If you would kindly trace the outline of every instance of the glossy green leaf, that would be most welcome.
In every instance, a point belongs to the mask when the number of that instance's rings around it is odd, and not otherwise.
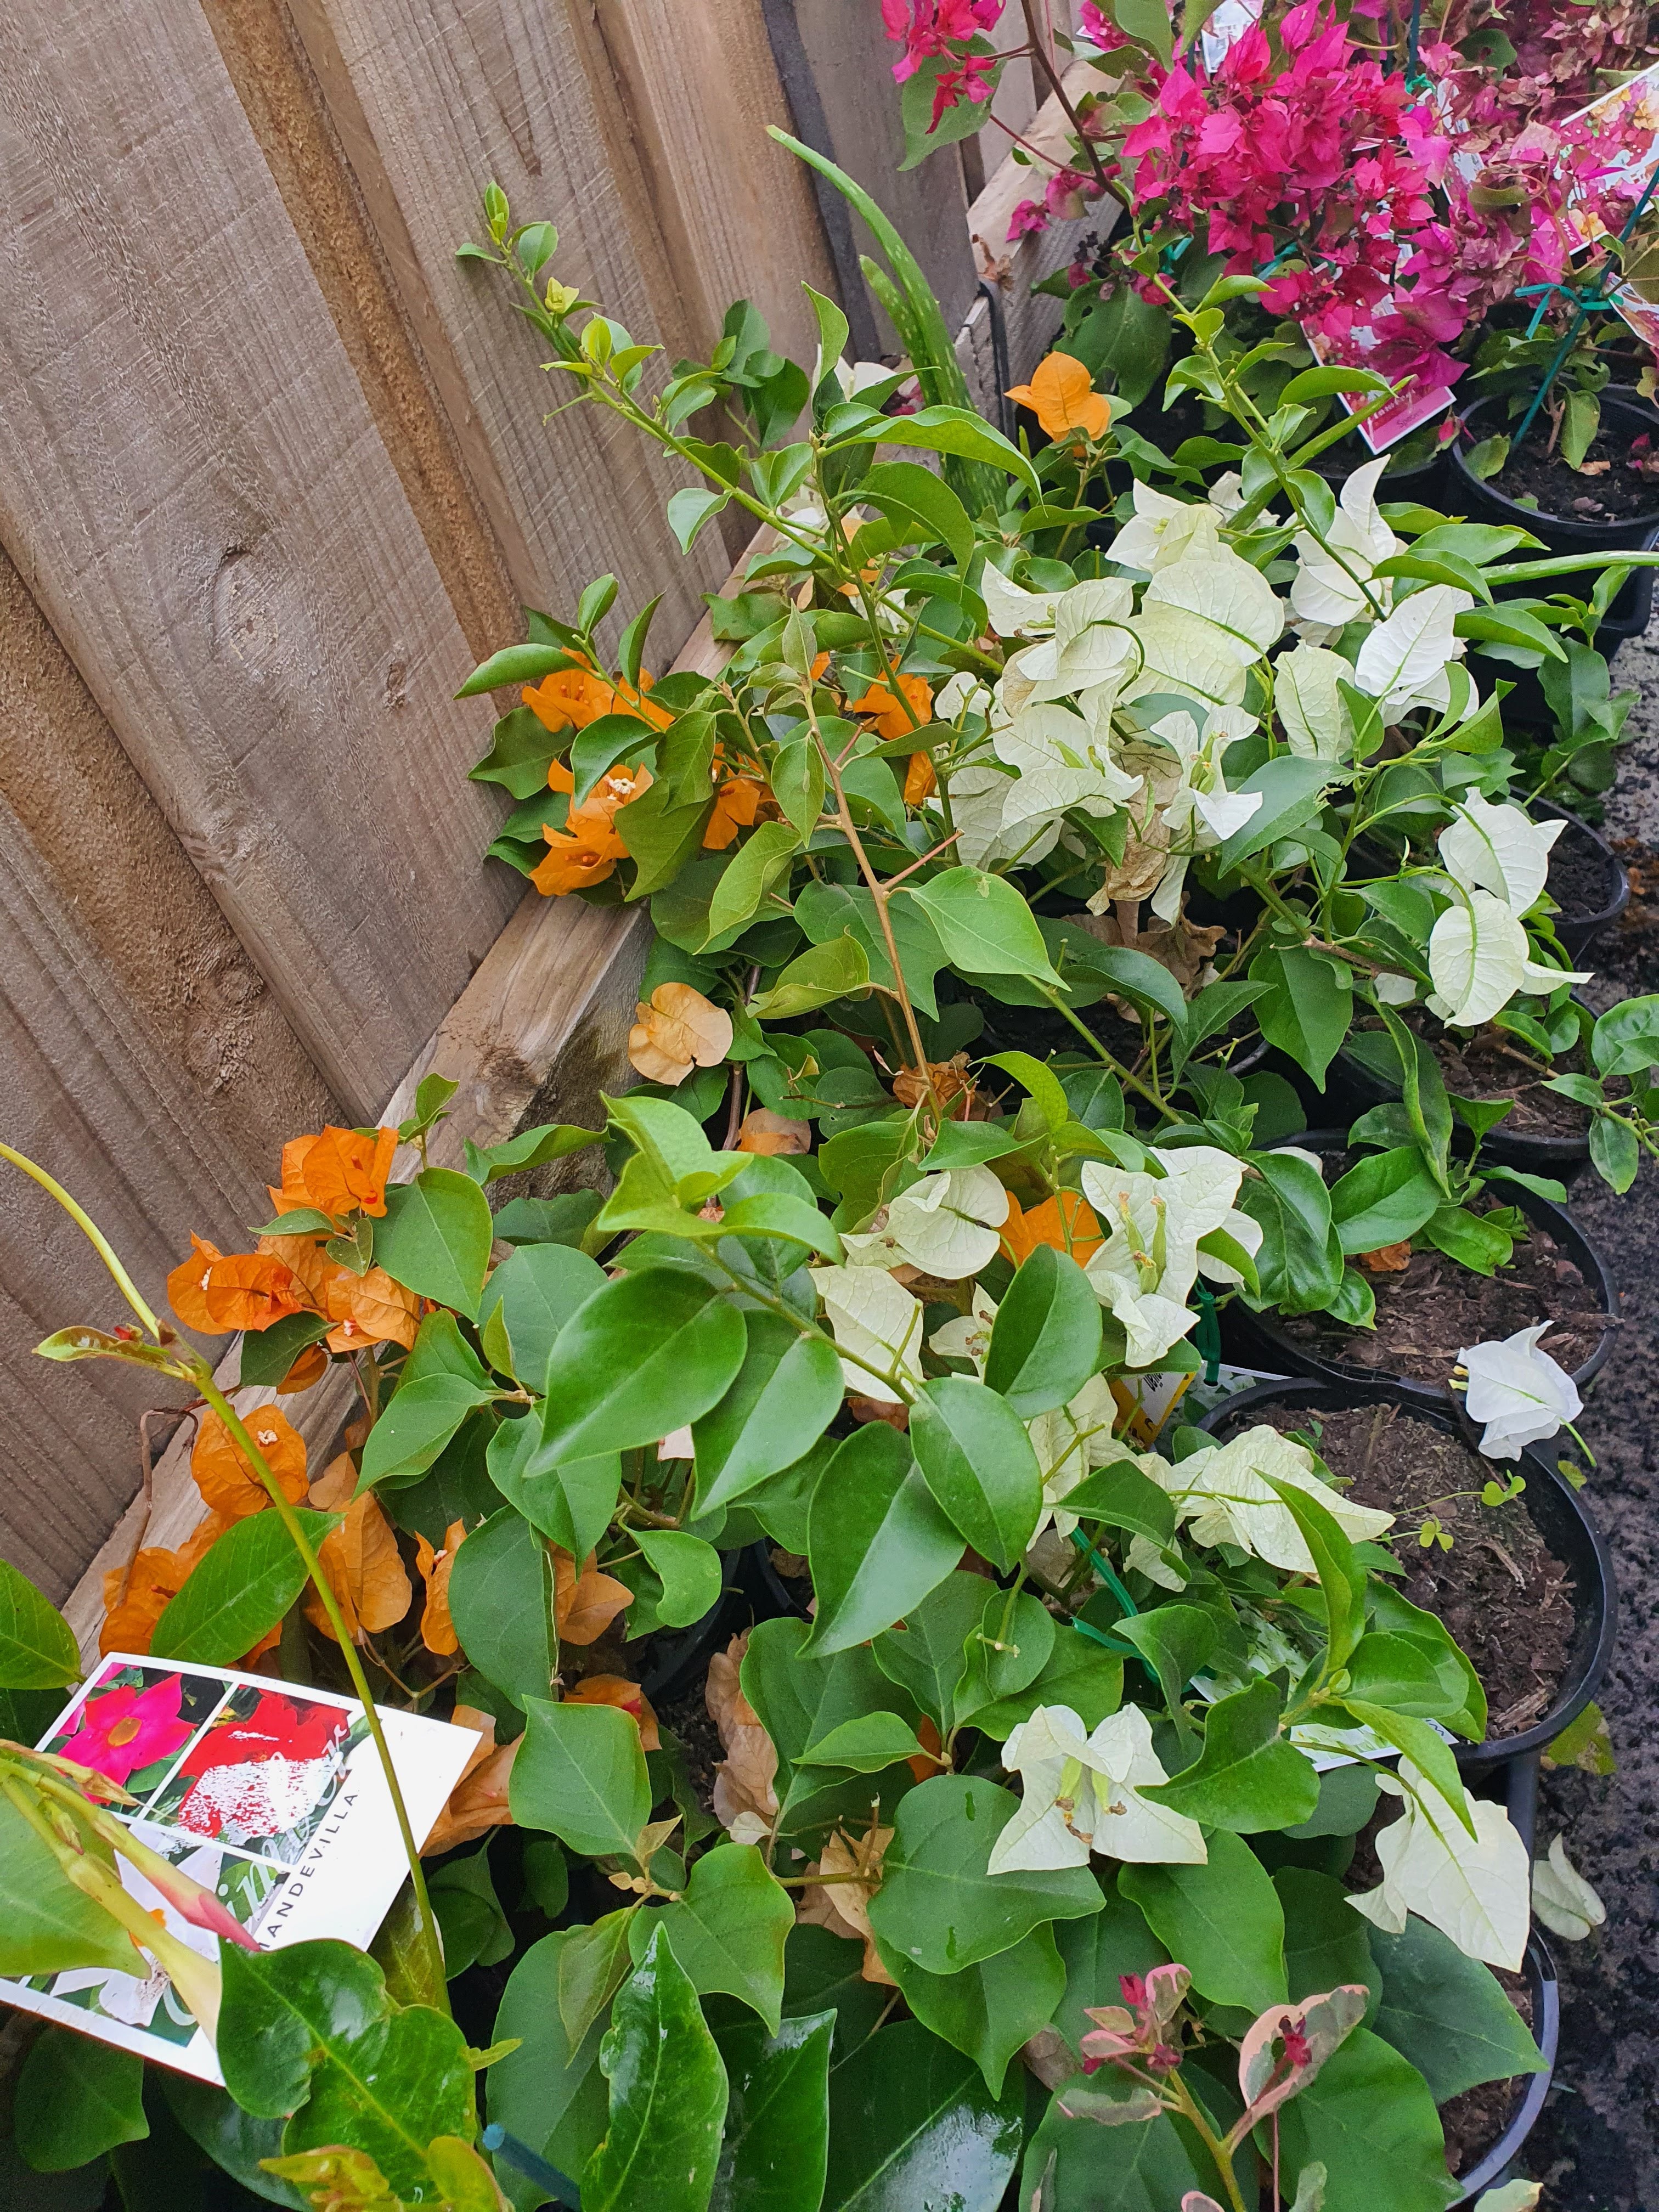
[[[1281,1700],[1276,1686],[1263,1679],[1211,1705],[1206,1712],[1201,1758],[1165,1784],[1144,1787],[1147,1798],[1203,1825],[1245,1834],[1283,1828],[1310,1817],[1318,1802],[1318,1780],[1311,1762],[1280,1734]]]
[[[882,1673],[908,1692],[946,1735],[955,1724],[955,1696],[965,1672],[968,1639],[977,1632],[987,1601],[983,1577],[958,1570],[947,1576],[896,1626],[876,1638],[872,1650]]]
[[[468,1139],[465,1147],[468,1171],[477,1182],[486,1185],[506,1176],[549,1164],[603,1141],[604,1132],[576,1125],[541,1125],[521,1132],[500,1144],[481,1149]]]
[[[835,2016],[833,2063],[838,2065],[874,2032],[891,1994],[862,1978],[863,1948],[812,1923],[797,1923],[787,1943],[783,2019],[807,2019],[831,2011]]]
[[[910,1445],[932,1496],[967,1543],[1004,1572],[1012,1568],[1032,1539],[1042,1509],[1042,1474],[1023,1422],[1007,1400],[975,1379],[952,1375],[930,1380],[911,1409]]]
[[[1368,1575],[1351,1541],[1328,1508],[1297,1486],[1270,1475],[1267,1480],[1296,1522],[1314,1561],[1326,1607],[1329,1664],[1333,1669],[1343,1666],[1364,1634],[1368,1590]]]
[[[617,1996],[612,2024],[600,2045],[599,2063],[610,2086],[607,2130],[581,2177],[583,2212],[706,2212],[714,2185],[728,2096],[726,2073],[690,1979],[676,1961],[663,1929],[655,1929],[643,1959]]]
[[[1437,1716],[1459,1732],[1478,1741],[1486,1734],[1487,1710],[1486,1694],[1470,1662],[1438,1617],[1411,1604],[1391,1585],[1377,1578],[1370,1584],[1370,1607],[1373,1632],[1409,1640],[1434,1666],[1449,1693],[1449,1706]],[[1396,1703],[1387,1697],[1370,1700],[1385,1705]],[[1364,1698],[1364,1689],[1354,1692]]]
[[[1171,2212],[1184,2203],[1223,2203],[1225,2191],[1194,2134],[1165,2113],[1147,2123],[1103,2126],[1085,2115],[1091,2100],[1113,2094],[1102,2075],[1085,2078],[1080,2074],[1060,2084],[1026,2148],[1020,2186],[1024,2201],[1077,2212]],[[1115,1993],[1103,2001],[1119,2002]]]
[[[242,1336],[239,1370],[239,1387],[272,1387],[283,1381],[302,1351],[329,1334],[331,1325],[325,1316],[301,1312],[283,1316],[264,1330],[247,1332]]]
[[[870,1901],[871,1924],[881,1939],[929,1972],[945,1975],[1010,1948],[1037,1925],[1100,1911],[1103,1893],[1087,1867],[988,1874],[992,1847],[1018,1808],[1013,1793],[975,1778],[945,1774],[921,1784],[906,1796],[895,1812],[895,1835],[884,1857],[883,1885]]]
[[[563,1952],[580,1930],[558,1930],[533,1944],[513,1969],[495,2020],[493,2035],[498,2042],[518,2039],[521,2046],[495,2063],[484,2075],[488,2117],[566,2174],[578,2174],[604,2133],[609,2107],[605,2083],[597,2063],[603,2023],[597,2014],[572,2057],[558,2014],[559,1965]],[[549,2200],[547,2192],[498,2154],[495,2161],[496,2180],[519,2212],[530,2212]]]
[[[525,1737],[512,1769],[509,1801],[514,1820],[521,1826],[550,1832],[574,1851],[588,1857],[614,1853],[631,1862],[641,1831],[651,1814],[651,1794],[639,1728],[629,1716],[613,1706],[558,1704],[531,1697],[523,1702],[527,1718]]]
[[[1260,1224],[1266,1233],[1256,1260],[1261,1304],[1275,1304],[1286,1314],[1317,1310],[1339,1293],[1343,1274],[1343,1254],[1332,1227],[1329,1194],[1317,1166],[1287,1152],[1269,1151],[1252,1156],[1258,1174],[1244,1182],[1237,1204]]]
[[[398,1282],[420,1295],[475,1319],[488,1268],[493,1231],[489,1204],[479,1184],[469,1176],[450,1170],[426,1169],[410,1184],[387,1188],[386,1217],[375,1223],[374,1261]]]
[[[222,1667],[234,1666],[289,1610],[307,1585],[307,1570],[282,1520],[275,1512],[263,1512],[239,1520],[214,1542],[161,1613],[149,1646],[154,1656],[189,1660]],[[296,1508],[296,1518],[314,1550],[339,1522],[340,1516]]]
[[[345,1943],[330,1940],[297,1943],[274,1952],[251,1953],[229,1945],[220,1947],[224,1991],[219,2026],[219,2058],[231,2094],[248,2111],[268,2118],[292,2112],[283,2141],[286,2156],[344,2142],[368,2153],[399,2195],[418,2200],[432,2188],[426,2148],[438,2134],[471,2138],[475,2130],[474,2080],[465,2039],[452,2020],[428,2007],[392,2008],[378,1965]]]
[[[962,1537],[939,1508],[912,1457],[910,1442],[884,1423],[872,1421],[840,1445],[814,1490],[807,1546],[818,1607],[808,1649],[817,1654],[833,1653],[866,1641],[902,1617],[955,1567],[962,1553]]]
[[[1314,2080],[1281,2109],[1279,2114],[1282,2171],[1293,2174],[1316,2160],[1327,2167],[1328,2205],[1364,2204],[1366,2212],[1441,2212],[1455,2197],[1457,2185],[1447,2178],[1442,2128],[1431,2092],[1418,2071],[1380,2037],[1360,2027],[1327,2059]]]
[[[1051,1651],[1040,1674],[1024,1688],[974,1711],[973,1724],[978,1730],[1000,1742],[1041,1705],[1064,1705],[1077,1712],[1085,1729],[1091,1730],[1121,1706],[1123,1684],[1123,1659],[1073,1630],[1056,1632]]]
[[[1371,1703],[1350,1692],[1342,1701],[1356,1722],[1376,1731],[1384,1741],[1403,1753],[1445,1801],[1471,1836],[1476,1832],[1454,1753],[1443,1738],[1426,1722]]]
[[[1008,1950],[947,1975],[927,1972],[901,1951],[878,1941],[878,1953],[915,2016],[932,2032],[978,2064],[991,2097],[1001,2096],[1010,2063],[1021,2046],[1048,2023],[1065,1991],[1066,1976],[1051,1926],[1042,1923]]]
[[[908,462],[884,462],[871,469],[860,483],[860,499],[887,514],[895,507],[921,519],[927,526],[933,541],[942,544],[951,551],[957,567],[964,574],[971,565],[975,541],[972,522],[961,501],[939,475],[918,464]]]
[[[143,2102],[143,2061],[137,2055],[56,2026],[48,2026],[27,2051],[15,2085],[12,2127],[16,2147],[27,2166],[38,2172],[58,2173],[87,2165],[120,2144],[146,2138],[150,2132]]]
[[[555,1243],[520,1246],[491,1274],[480,1304],[480,1318],[487,1323],[491,1314],[499,1313],[512,1351],[512,1374],[537,1394],[546,1389],[554,1340],[574,1312],[607,1279],[597,1262],[574,1247]]]
[[[428,1892],[441,1931],[447,1977],[452,1979],[474,1964],[495,1965],[511,1955],[515,1940],[495,1890],[486,1847],[448,1861],[428,1877]]]
[[[66,1879],[54,1855],[6,1794],[0,1791],[0,1974],[21,1979],[74,1967],[100,1967],[125,1973],[131,1972],[136,1954],[125,1930]]]
[[[956,1693],[957,1722],[977,1718],[981,1711],[1020,1694],[1039,1678],[1050,1658],[1060,1633],[1053,1616],[1035,1593],[1021,1592],[1010,1606],[1006,1594],[994,1586],[987,1593],[977,1632],[968,1639],[966,1671]]]
[[[472,1665],[523,1710],[528,1700],[547,1699],[558,1663],[552,1565],[544,1540],[519,1513],[507,1506],[468,1535],[453,1559],[448,1589],[451,1615],[460,1644]]]
[[[786,1837],[809,1834],[836,1817],[867,1812],[873,1790],[864,1781],[816,1767],[796,1767],[804,1752],[843,1723],[892,1704],[893,1692],[866,1645],[859,1645],[822,1657],[808,1650],[809,1624],[787,1619],[760,1622],[751,1632],[741,1668],[741,1686],[779,1753],[780,1765],[775,1785],[781,1809],[779,1832]],[[882,1789],[890,1794],[893,1778],[886,1778]]]
[[[1370,1949],[1382,1979],[1382,2002],[1373,2025],[1377,2035],[1395,2048],[1423,2075],[1437,2105],[1477,2085],[1543,2070],[1546,2063],[1518,2011],[1488,1966],[1466,1956],[1447,1936],[1414,1915],[1408,1915],[1405,1929],[1397,1936],[1369,1927]]]
[[[592,1459],[560,1464],[542,1445],[539,1419],[534,1412],[523,1418],[502,1422],[489,1443],[485,1463],[493,1485],[531,1524],[577,1559],[583,1559],[594,1549],[614,1511],[621,1485],[621,1458],[614,1452]]]
[[[647,1267],[607,1283],[589,1298],[566,1325],[559,1344],[560,1386],[544,1406],[544,1445],[555,1460],[578,1461],[654,1443],[708,1412],[726,1394],[744,1360],[747,1342],[742,1314],[698,1277],[678,1268]]]
[[[726,2071],[729,2096],[720,2154],[710,2202],[710,2212],[818,2212],[823,2192],[828,2142],[829,2066],[836,2018],[833,2011],[785,2019],[774,2034],[750,2019],[724,2022],[714,2032]]]
[[[1261,793],[1265,801],[1249,821],[1223,842],[1216,864],[1224,872],[1314,820],[1323,802],[1323,793],[1331,783],[1346,780],[1343,771],[1329,761],[1284,753],[1265,762],[1236,786],[1239,796]]]
[[[780,1022],[795,1018],[868,988],[870,966],[864,948],[849,932],[826,943],[811,945],[785,966],[770,988],[750,1000],[747,1010],[755,1020]]]
[[[1171,1543],[1175,1530],[1175,1507],[1169,1493],[1127,1459],[1093,1470],[1065,1497],[1066,1510],[1079,1517],[1141,1535],[1160,1547]]]
[[[1434,1179],[1423,1168],[1419,1154],[1413,1148],[1370,1155],[1363,1158],[1330,1188],[1331,1213],[1345,1255],[1356,1255],[1408,1239],[1438,1210],[1443,1196]]]
[[[830,2076],[830,2153],[823,2212],[996,2212],[1019,2159],[1024,2094],[1018,2081],[1008,2084],[1000,2100],[990,2098],[976,2063],[915,2021],[895,2021],[864,2043]]]
[[[569,1940],[558,1959],[556,1983],[557,2006],[568,2052],[576,2054],[590,2030],[607,2016],[614,1994],[631,1969],[629,1937],[639,1908],[632,1906],[605,1914],[595,1922],[567,1930]]]
[[[1341,981],[1336,964],[1297,948],[1269,946],[1255,955],[1249,971],[1251,980],[1268,987],[1254,1005],[1255,1017],[1265,1038],[1297,1063],[1322,1092],[1326,1070],[1344,1041],[1352,1020],[1352,983]]]
[[[24,1690],[64,1687],[80,1680],[79,1650],[72,1631],[58,1612],[17,1568],[0,1560],[0,1687]]]
[[[922,883],[913,880],[905,889],[927,915],[952,966],[966,975],[1026,976],[1059,988],[1060,980],[1050,964],[1042,937],[1026,901],[1008,880],[974,868],[958,866]]]
[[[1343,1984],[1365,1984],[1376,1995],[1382,1985],[1367,1942],[1371,1928],[1352,1907],[1345,1885],[1328,1874],[1290,1864],[1281,1868],[1272,1876],[1284,1911],[1285,1928],[1285,1954],[1290,1997],[1292,2003]]]
[[[743,1315],[746,1341],[743,1362],[724,1396],[695,1424],[698,1510],[702,1513],[733,1502],[769,1476],[793,1465],[813,1446],[840,1408],[845,1387],[835,1347],[820,1338],[806,1338],[780,1316],[754,1310]]]
[[[985,1377],[988,1387],[1002,1395],[1023,1419],[1059,1408],[1073,1398],[1096,1370],[1100,1358],[1102,1327],[1100,1303],[1077,1261],[1046,1245],[1038,1245],[1019,1267],[1001,1303],[994,1324]]]
[[[246,2112],[223,2089],[167,2069],[158,2069],[155,2078],[174,2121],[219,2168],[251,2191],[262,2192],[265,2200],[293,2209],[291,2212],[309,2212],[305,2200],[292,2186],[279,2180],[263,2167],[262,2160],[280,2155],[284,2122],[281,2119],[263,2119]],[[165,2199],[155,2212],[176,2212],[171,2200]]]
[[[415,1481],[435,1463],[469,1414],[489,1399],[489,1389],[451,1372],[439,1370],[404,1382],[371,1430],[363,1449],[359,1492],[383,1486],[392,1489]]]
[[[842,1768],[861,1773],[872,1773],[915,1756],[927,1754],[914,1729],[895,1712],[878,1711],[854,1717],[838,1725],[799,1755],[798,1765]]]
[[[662,1583],[662,1594],[655,1601],[656,1619],[665,1626],[682,1628],[702,1620],[720,1600],[722,1576],[720,1557],[713,1546],[702,1539],[681,1531],[635,1528],[631,1532],[645,1559]]]
[[[1303,1840],[1355,1835],[1364,1827],[1375,1812],[1379,1793],[1376,1773],[1370,1768],[1355,1765],[1327,1769],[1321,1774],[1319,1803],[1310,1818],[1285,1832],[1294,1838]]]
[[[754,1846],[725,1843],[695,1861],[686,1888],[678,1899],[634,1917],[629,1931],[630,1953],[638,1964],[659,1929],[700,1996],[721,1991],[743,2002],[776,2033],[783,1992],[785,1943],[794,1922],[794,1906]]]
[[[1208,1861],[1201,1865],[1122,1867],[1119,1871],[1119,1892],[1139,1906],[1170,1957],[1188,1966],[1198,1993],[1222,2004],[1247,2008],[1253,2014],[1288,1999],[1284,1954],[1285,1923],[1279,1899],[1259,1859],[1237,1836],[1219,1830],[1207,1838]]]
[[[1178,1729],[1185,1728],[1181,1703],[1187,1685],[1206,1664],[1214,1649],[1218,1630],[1213,1616],[1199,1607],[1168,1602],[1152,1610],[1114,1622],[1112,1632],[1135,1645],[1157,1680]]]

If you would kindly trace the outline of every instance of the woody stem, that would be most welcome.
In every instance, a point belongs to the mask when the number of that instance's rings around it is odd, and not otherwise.
[[[1107,176],[1098,154],[1067,94],[1036,21],[1034,0],[1023,0],[1023,10],[1029,36],[1030,55],[1060,103],[1091,167],[1103,195],[1112,197],[1110,180]]]
[[[425,1952],[435,2004],[447,2011],[447,1973],[437,1924],[426,1887],[420,1855],[382,1724],[362,1662],[337,1600],[294,1508],[269,1464],[230,1401],[218,1388],[204,1360],[197,1359],[197,1378],[203,1395],[224,1423],[237,1448],[264,1486],[331,1622],[366,1720],[387,1784],[410,1871],[422,1944]]]

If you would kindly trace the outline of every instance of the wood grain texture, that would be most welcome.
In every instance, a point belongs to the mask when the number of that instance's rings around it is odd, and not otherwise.
[[[339,1111],[8,560],[0,555],[0,1135],[53,1172],[95,1214],[152,1294],[196,1229],[223,1243],[240,1243],[285,1136]],[[38,1187],[9,1167],[0,1176],[0,1408],[10,1447],[0,1510],[0,1551],[56,1595],[65,1589],[139,1480],[135,1417],[155,1395],[142,1377],[105,1362],[59,1367],[35,1358],[33,1346],[58,1326],[125,1318],[107,1275],[80,1232]]]
[[[680,354],[693,335],[632,134],[625,94],[596,22],[597,0],[290,0],[293,12],[471,481],[479,487],[520,601],[567,612],[592,574],[616,572],[631,605],[665,589],[659,634],[683,638],[693,627],[723,557],[716,541],[683,560],[663,518],[665,499],[688,476],[632,428],[592,405],[544,419],[572,396],[568,381],[544,372],[545,352],[517,313],[507,279],[479,264],[456,261],[455,246],[481,231],[480,194],[492,178],[508,193],[516,222],[551,218],[561,232],[556,271],[635,332]]]
[[[0,17],[9,61],[0,81],[0,270],[9,305],[0,327],[0,536],[327,1086],[353,1114],[372,1109],[400,1076],[505,920],[510,894],[477,868],[495,808],[464,776],[479,746],[476,715],[449,697],[471,655],[441,579],[203,15],[192,0],[155,0],[139,37],[116,38],[94,0],[3,0]]]
[[[609,0],[596,15],[627,96],[644,178],[670,254],[686,319],[703,359],[716,343],[729,302],[748,297],[767,319],[775,350],[811,366],[817,328],[803,283],[835,296],[836,276],[806,167],[766,135],[767,125],[790,125],[790,114],[767,38],[760,0],[680,0],[666,9],[659,0]]]

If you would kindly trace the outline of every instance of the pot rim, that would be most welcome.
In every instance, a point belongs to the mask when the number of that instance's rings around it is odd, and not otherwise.
[[[1615,892],[1610,902],[1589,914],[1577,916],[1559,915],[1555,922],[1558,936],[1564,923],[1578,934],[1581,946],[1589,945],[1591,934],[1600,934],[1622,915],[1628,904],[1631,889],[1628,872],[1607,841],[1578,815],[1554,800],[1541,799],[1532,801],[1533,811],[1547,818],[1559,819],[1592,842],[1603,855],[1615,877]]]
[[[1483,1142],[1483,1150],[1501,1164],[1532,1168],[1552,1165],[1575,1172],[1590,1158],[1589,1122],[1581,1135],[1538,1135],[1516,1131],[1505,1137],[1502,1122],[1495,1126]],[[1351,1048],[1346,1038],[1331,1061],[1329,1071],[1340,1068],[1353,1089],[1365,1096],[1367,1106],[1400,1100],[1402,1093],[1387,1085]],[[1576,1003],[1584,1006],[1574,993]]]
[[[1467,464],[1465,441],[1479,443],[1470,434],[1474,421],[1483,411],[1501,405],[1501,395],[1486,394],[1474,401],[1462,417],[1458,433],[1447,447],[1458,476],[1524,528],[1528,518],[1550,521],[1585,534],[1589,538],[1599,538],[1603,532],[1650,531],[1659,526],[1659,507],[1599,523],[1545,509],[1525,507],[1474,473]],[[1636,386],[1609,385],[1598,396],[1603,400],[1611,398],[1649,421],[1654,429],[1659,430],[1659,410],[1643,399]],[[1608,550],[1618,550],[1613,540],[1607,540]]]
[[[1560,2008],[1559,1978],[1551,1952],[1534,1926],[1528,1936],[1523,1967],[1531,1987],[1534,2006],[1534,2039],[1546,2063],[1544,2069],[1528,2077],[1523,2099],[1493,2145],[1467,2176],[1455,2177],[1462,2193],[1452,2201],[1452,2208],[1470,2203],[1500,2179],[1506,2168],[1517,2155],[1540,2116],[1551,2087],[1559,2046]]]
[[[1572,1371],[1572,1380],[1582,1390],[1598,1375],[1609,1357],[1618,1330],[1618,1291],[1603,1254],[1567,1208],[1516,1186],[1512,1198],[1529,1217],[1547,1228],[1585,1274],[1600,1297],[1605,1322],[1599,1342],[1586,1361]],[[1275,1309],[1260,1312],[1232,1303],[1226,1310],[1236,1316],[1234,1325],[1248,1334],[1253,1331],[1279,1355],[1299,1363],[1291,1378],[1318,1380],[1342,1387],[1350,1381],[1387,1381],[1417,1404],[1455,1412],[1462,1401],[1450,1388],[1377,1370],[1349,1370],[1316,1352],[1305,1351],[1284,1330]],[[1346,1150],[1348,1139],[1341,1129],[1322,1129],[1273,1140],[1267,1150],[1298,1146],[1315,1151]]]
[[[1461,1770],[1486,1771],[1547,1746],[1577,1717],[1594,1697],[1607,1671],[1618,1633],[1618,1593],[1613,1562],[1606,1538],[1574,1489],[1535,1446],[1528,1445],[1510,1463],[1523,1470],[1528,1486],[1550,1496],[1562,1510],[1594,1572],[1592,1589],[1583,1588],[1583,1577],[1575,1571],[1575,1623],[1589,1622],[1592,1632],[1577,1665],[1570,1663],[1550,1710],[1516,1735],[1469,1743],[1457,1740],[1451,1747]],[[1401,1402],[1407,1412],[1458,1434],[1453,1411],[1407,1399],[1391,1382],[1328,1382],[1295,1376],[1255,1386],[1221,1402],[1195,1425],[1206,1435],[1218,1436],[1222,1425],[1239,1413],[1274,1402],[1306,1402],[1334,1398],[1364,1404]]]

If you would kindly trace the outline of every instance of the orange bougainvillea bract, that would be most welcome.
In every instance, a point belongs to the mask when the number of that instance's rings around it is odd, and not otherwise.
[[[579,1575],[572,1554],[556,1546],[552,1547],[556,1583],[556,1627],[561,1640],[576,1646],[594,1643],[620,1613],[632,1602],[633,1594],[626,1585],[599,1571],[595,1554],[589,1555]]]
[[[1011,388],[1006,396],[1032,409],[1042,429],[1052,438],[1060,439],[1079,430],[1091,441],[1103,437],[1109,426],[1112,413],[1108,398],[1093,391],[1091,375],[1084,364],[1066,354],[1051,352],[1036,369],[1029,384]]]
[[[310,1207],[336,1218],[359,1211],[378,1218],[386,1213],[385,1188],[398,1140],[395,1127],[364,1131],[326,1126],[321,1133],[301,1135],[283,1146],[281,1187],[270,1192],[278,1213]]]
[[[426,1597],[420,1626],[422,1642],[429,1651],[442,1657],[455,1654],[459,1644],[449,1610],[448,1583],[454,1559],[466,1533],[464,1522],[458,1519],[448,1524],[443,1549],[436,1551],[423,1533],[416,1535],[416,1566],[425,1585]]]
[[[216,1412],[204,1413],[191,1457],[191,1474],[207,1506],[229,1523],[263,1510],[271,1501],[263,1481],[245,1458],[225,1424]],[[272,1407],[261,1407],[247,1414],[246,1426],[290,1503],[298,1503],[307,1493],[306,1449],[304,1442],[283,1414]]]
[[[627,1712],[640,1728],[642,1747],[648,1752],[661,1748],[656,1715],[641,1686],[623,1677],[604,1674],[589,1675],[565,1694],[565,1704],[606,1705]]]
[[[628,1042],[628,1057],[637,1072],[648,1079],[675,1086],[685,1079],[694,1066],[710,1066],[722,1063],[730,1049],[733,1035],[731,1017],[690,985],[672,981],[656,988],[648,1001],[640,1001]]]
[[[574,777],[567,764],[555,760],[547,771],[550,788],[568,793],[573,799],[563,830],[544,823],[542,834],[550,850],[530,878],[543,895],[561,896],[607,878],[628,849],[614,824],[615,814],[650,787],[653,779],[648,767],[618,764],[604,775],[580,805],[574,803]]]
[[[648,672],[641,672],[639,690],[623,680],[614,684],[589,668],[575,667],[553,672],[535,687],[522,687],[521,700],[549,730],[557,733],[573,726],[580,730],[604,716],[617,713],[632,713],[658,729],[667,726],[674,717],[646,696],[653,680]]]
[[[125,1596],[120,1594],[124,1569],[109,1569],[103,1577],[103,1599],[106,1614],[100,1636],[100,1653],[119,1651],[148,1654],[155,1627],[165,1608],[216,1540],[232,1523],[211,1512],[204,1517],[184,1545],[174,1550],[154,1547],[140,1550],[133,1559]]]
[[[324,1510],[343,1512],[343,1519],[319,1547],[319,1561],[355,1642],[397,1625],[409,1610],[412,1589],[399,1555],[396,1535],[372,1491],[353,1499],[358,1470],[348,1452],[333,1460],[311,1488],[309,1503]],[[335,1632],[320,1599],[313,1590],[305,1601],[306,1617],[332,1640]]]
[[[883,739],[902,739],[932,720],[933,694],[924,678],[900,672],[896,679],[903,703],[884,683],[872,683],[860,700],[851,702],[851,713],[872,718],[875,730]]]
[[[1105,1242],[1095,1214],[1080,1194],[1066,1189],[1027,1212],[1014,1194],[1009,1193],[1009,1212],[1001,1233],[1001,1247],[1018,1266],[1041,1243],[1069,1254],[1080,1265],[1085,1264]]]
[[[168,1302],[180,1323],[201,1334],[214,1334],[236,1330],[260,1332],[276,1322],[302,1309],[298,1285],[290,1268],[282,1260],[263,1254],[224,1255],[212,1243],[192,1234],[192,1255],[172,1271],[167,1279]]]

